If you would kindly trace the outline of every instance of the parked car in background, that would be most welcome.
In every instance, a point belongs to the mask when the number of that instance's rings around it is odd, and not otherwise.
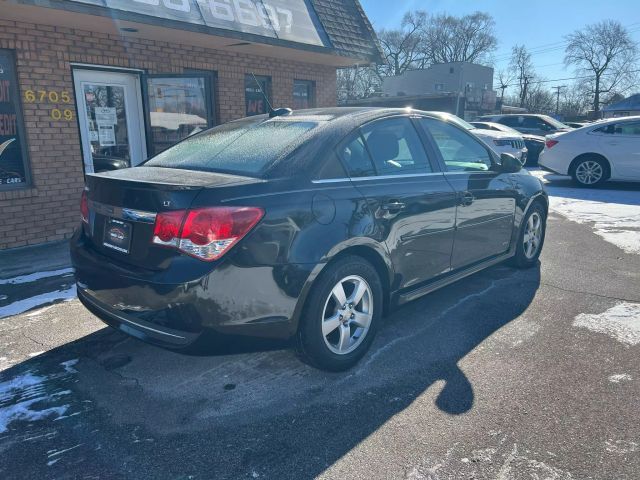
[[[494,151],[499,154],[508,153],[514,156],[520,161],[522,165],[526,164],[528,156],[528,151],[522,135],[518,131],[507,132],[503,132],[493,129],[485,129],[479,128],[455,115],[445,112],[430,112],[431,114],[438,115],[444,120],[455,123],[462,128],[470,131],[484,142]]]
[[[136,167],[88,176],[81,201],[81,225],[70,242],[79,300],[106,323],[140,339],[179,350],[207,340],[207,332],[296,339],[300,354],[315,366],[341,371],[355,364],[367,352],[381,323],[382,311],[393,311],[396,307],[478,271],[509,259],[519,268],[536,266],[544,241],[548,199],[540,180],[528,173],[512,155],[498,156],[468,129],[442,115],[402,109],[333,108],[297,111],[285,116],[255,116],[222,125],[190,137]]]
[[[563,123],[568,126],[572,128],[581,128],[585,126],[589,125],[589,122],[577,122],[569,121],[565,121],[561,123]]]
[[[572,177],[575,183],[581,186],[597,186],[608,180],[629,181],[640,181],[640,116],[636,116],[600,121],[570,132],[547,136],[545,148],[540,156],[539,165],[554,172]]]
[[[545,138],[541,136],[529,134],[523,134],[512,128],[499,123],[484,121],[475,121],[469,123],[479,129],[499,131],[514,134],[520,134],[524,140],[527,151],[526,165],[536,165],[540,153],[543,149],[545,144]]]
[[[499,123],[511,127],[521,133],[543,136],[561,132],[566,132],[572,130],[570,127],[547,115],[535,114],[503,114],[501,115],[486,115],[479,118],[478,121],[487,121]]]

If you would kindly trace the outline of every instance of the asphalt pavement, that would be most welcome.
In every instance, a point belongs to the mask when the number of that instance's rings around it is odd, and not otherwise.
[[[640,255],[629,253],[597,234],[589,223],[576,223],[554,213],[550,215],[546,243],[538,267],[524,271],[500,264],[391,312],[370,352],[356,368],[341,374],[322,373],[301,363],[286,343],[232,338],[223,350],[204,356],[186,356],[147,345],[106,328],[74,299],[0,319],[0,478],[159,479],[461,479],[640,479]]]

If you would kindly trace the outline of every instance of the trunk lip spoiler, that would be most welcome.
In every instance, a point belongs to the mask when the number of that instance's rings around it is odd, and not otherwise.
[[[92,200],[89,200],[89,208],[97,213],[119,219],[142,223],[154,224],[158,213],[122,207],[117,207]]]

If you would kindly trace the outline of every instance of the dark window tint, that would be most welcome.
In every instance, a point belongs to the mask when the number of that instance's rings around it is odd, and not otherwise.
[[[504,117],[499,120],[499,123],[515,128],[523,126],[522,125],[522,117],[512,116],[508,117]]]
[[[335,153],[329,154],[320,168],[316,176],[317,179],[338,179],[343,178],[346,176],[344,168],[341,163],[339,159]]]
[[[537,117],[525,117],[522,126],[524,128],[542,130],[550,130],[555,129],[543,120]]]
[[[25,136],[14,57],[12,51],[0,49],[0,189],[25,186],[29,183],[29,177]],[[30,97],[25,94],[28,102]]]
[[[487,150],[479,140],[459,128],[442,121],[428,118],[420,119],[421,125],[430,132],[442,156],[448,171],[486,171],[490,169],[492,164],[491,157]]]
[[[258,175],[284,153],[291,150],[301,139],[304,134],[318,125],[314,122],[299,122],[287,120],[272,120],[258,123],[252,119],[223,125],[189,138],[152,158],[144,165],[196,170],[225,172],[252,175]]]
[[[432,170],[417,132],[409,118],[396,118],[392,119],[379,121],[366,125],[361,129],[378,175],[395,175],[431,172]]]
[[[293,109],[295,110],[306,109],[315,107],[315,82],[303,80],[294,80],[293,91]]]
[[[246,116],[250,116],[264,114],[268,112],[268,106],[261,91],[262,90],[271,103],[271,78],[266,76],[256,76],[254,80],[254,75],[248,74],[245,77],[245,92]]]
[[[371,176],[375,174],[371,159],[366,149],[362,136],[358,133],[345,142],[339,150],[339,154],[342,159],[345,166],[350,177],[356,177]]]

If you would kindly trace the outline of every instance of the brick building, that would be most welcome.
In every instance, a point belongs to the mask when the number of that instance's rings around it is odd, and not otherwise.
[[[297,108],[334,106],[336,102],[336,68],[377,61],[380,55],[373,30],[357,0],[0,0],[0,250],[68,238],[78,223],[78,204],[85,174],[136,165],[179,140],[202,129],[240,117],[265,112],[266,108],[258,83],[274,105]]]

